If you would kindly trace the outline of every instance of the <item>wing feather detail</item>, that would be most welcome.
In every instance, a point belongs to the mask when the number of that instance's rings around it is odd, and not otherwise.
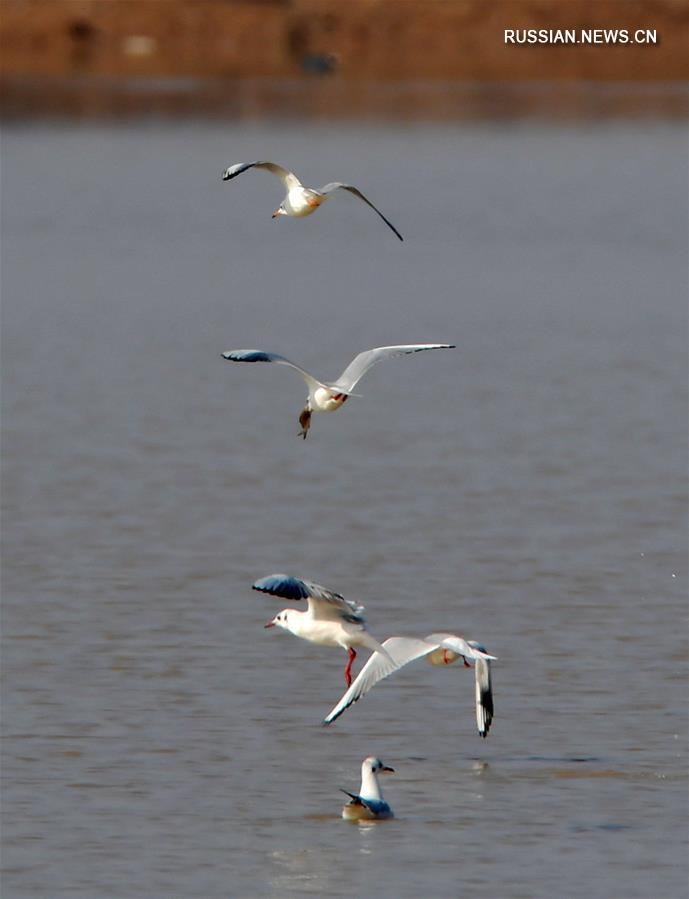
[[[371,367],[381,361],[398,356],[407,355],[429,350],[451,348],[456,348],[455,345],[443,344],[420,344],[418,345],[399,345],[379,347],[358,354],[346,368],[335,382],[331,386],[348,392],[352,391],[358,382]]]
[[[438,646],[416,638],[402,637],[391,637],[382,642],[382,647],[387,651],[388,657],[379,652],[374,652],[367,661],[352,684],[323,721],[324,726],[330,724],[352,705],[368,692],[379,682],[405,665],[434,651]]]
[[[411,662],[429,655],[439,649],[448,649],[458,657],[473,660],[475,665],[476,718],[479,735],[485,738],[489,731],[493,715],[493,703],[490,662],[497,658],[487,653],[481,644],[451,634],[437,633],[422,639],[406,637],[390,637],[381,644],[388,657],[374,651],[354,681],[323,721],[323,725],[329,725],[376,685],[380,681]]]
[[[234,164],[225,169],[222,176],[222,181],[228,181],[253,168],[264,169],[279,177],[288,191],[295,187],[300,187],[301,183],[294,173],[277,164],[267,161],[254,161],[254,162]]]
[[[491,662],[484,659],[477,659],[475,663],[475,693],[477,726],[479,734],[482,738],[486,738],[490,729],[494,713],[493,696],[491,678]]]
[[[318,193],[326,196],[335,191],[340,189],[348,191],[360,199],[376,212],[377,214],[394,233],[400,241],[403,241],[403,237],[395,227],[383,214],[360,190],[353,186],[340,182],[332,182],[318,189]]]
[[[299,600],[306,599],[314,618],[325,619],[342,618],[349,622],[363,625],[365,621],[362,613],[365,607],[317,584],[284,574],[274,574],[258,580],[252,585],[252,589],[275,596],[291,600]]]
[[[314,387],[324,386],[308,372],[296,364],[279,354],[255,349],[240,349],[223,352],[221,355],[226,361],[237,362],[246,362],[250,363],[263,362],[280,364],[291,368],[297,371],[306,382],[309,387]]]

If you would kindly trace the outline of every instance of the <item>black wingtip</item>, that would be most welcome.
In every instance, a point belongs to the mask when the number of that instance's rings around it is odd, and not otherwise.
[[[324,726],[328,726],[338,720],[341,715],[346,711],[362,697],[358,696],[353,698],[339,711],[334,715],[328,719],[324,719],[322,723]]]

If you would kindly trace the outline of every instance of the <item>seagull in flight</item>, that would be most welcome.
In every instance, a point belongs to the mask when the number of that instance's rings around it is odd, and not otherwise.
[[[356,821],[365,820],[382,820],[394,817],[392,809],[384,799],[377,778],[377,773],[394,773],[394,769],[386,765],[379,759],[371,756],[364,760],[361,767],[362,778],[360,791],[357,795],[346,790],[340,790],[350,797],[350,801],[343,807],[342,814],[343,818]]]
[[[298,637],[320,645],[341,647],[349,652],[344,674],[347,687],[352,686],[351,666],[357,655],[355,647],[369,649],[392,662],[387,650],[366,631],[365,620],[362,614],[364,607],[317,584],[283,574],[274,574],[258,580],[251,586],[253,590],[292,600],[306,599],[308,606],[306,611],[288,608],[283,610],[266,624],[265,628],[278,626]]]
[[[273,214],[273,218],[283,215],[294,217],[304,217],[313,213],[337,190],[346,190],[371,207],[402,242],[403,237],[386,217],[356,187],[340,182],[329,183],[318,189],[306,187],[300,182],[296,175],[279,165],[268,161],[255,161],[248,163],[242,163],[231,165],[223,172],[222,179],[228,181],[252,168],[268,170],[280,178],[287,192],[285,198]]]
[[[485,738],[489,732],[494,710],[491,680],[491,662],[498,658],[489,654],[483,646],[475,641],[468,641],[452,634],[436,633],[422,639],[403,637],[392,637],[382,642],[387,654],[373,653],[357,677],[336,705],[324,719],[323,724],[330,724],[381,680],[411,662],[424,657],[434,666],[447,666],[463,658],[464,667],[470,667],[468,659],[474,661],[475,677],[476,717],[479,736]]]
[[[230,350],[221,354],[225,360],[233,362],[267,362],[281,364],[292,368],[300,374],[308,386],[308,395],[305,406],[299,416],[300,434],[305,440],[311,423],[312,412],[332,412],[340,408],[353,393],[355,386],[367,371],[378,362],[396,356],[443,348],[455,348],[455,345],[439,344],[421,344],[379,347],[358,354],[342,373],[336,381],[328,383],[321,382],[301,367],[282,356],[275,353],[254,349]]]

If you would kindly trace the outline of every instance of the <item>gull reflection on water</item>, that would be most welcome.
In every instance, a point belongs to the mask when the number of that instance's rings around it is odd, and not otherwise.
[[[299,895],[309,894],[324,896],[333,890],[332,874],[336,867],[329,867],[332,860],[328,860],[328,854],[312,849],[296,849],[292,850],[275,850],[270,855],[272,862],[281,870],[270,878],[269,882],[276,895],[294,894]]]

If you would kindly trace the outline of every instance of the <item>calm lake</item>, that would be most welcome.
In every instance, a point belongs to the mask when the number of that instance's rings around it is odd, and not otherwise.
[[[3,337],[3,897],[17,899],[168,897],[489,897],[493,899],[683,899],[687,894],[687,145],[682,125],[396,127],[170,124],[123,126],[5,125],[2,151]],[[344,651],[314,646],[262,625],[288,603],[251,592],[252,580],[280,570],[309,578],[366,604],[369,628],[377,638],[448,631],[483,641],[494,655],[495,721],[486,741],[475,733],[472,672],[417,662],[379,686],[328,729],[319,724],[343,692]],[[370,371],[341,412],[315,417],[308,441],[296,437],[306,389],[294,372],[272,365],[228,365],[219,353],[250,346],[282,353],[326,380],[335,378],[357,352],[380,344],[454,342],[458,349],[391,360]],[[221,183],[225,165],[260,158],[291,165],[308,185],[343,179],[361,188],[406,237],[402,244],[364,204],[343,193],[308,220],[271,219],[283,186],[265,171]],[[358,790],[361,759],[373,753],[397,770],[383,785],[396,819],[369,827],[342,821],[340,787]]]

